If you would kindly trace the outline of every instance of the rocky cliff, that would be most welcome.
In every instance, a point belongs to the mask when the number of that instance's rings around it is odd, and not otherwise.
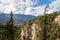
[[[53,12],[55,13],[47,14],[44,16],[39,16],[35,18],[34,19],[24,23],[24,24],[21,25],[21,40],[43,40],[44,36],[44,28],[46,28],[46,38],[45,36],[46,40],[59,40],[60,38],[60,25],[59,27],[60,23],[60,12]],[[46,23],[44,26],[44,20],[47,20],[45,21]],[[46,17],[46,19],[43,18]],[[45,25],[46,25],[46,26],[45,27]]]

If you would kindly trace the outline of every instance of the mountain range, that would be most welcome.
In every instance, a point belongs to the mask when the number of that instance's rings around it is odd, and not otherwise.
[[[30,20],[36,17],[31,15],[17,14],[13,14],[14,23],[15,25],[19,25],[26,21]],[[0,13],[0,23],[4,24],[9,21],[10,17],[10,14],[2,13]]]

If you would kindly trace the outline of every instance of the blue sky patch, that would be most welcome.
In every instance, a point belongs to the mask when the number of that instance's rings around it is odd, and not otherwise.
[[[37,7],[43,5],[47,5],[53,2],[54,1],[43,0],[42,0],[38,1],[39,2],[35,5],[33,5],[33,7]]]

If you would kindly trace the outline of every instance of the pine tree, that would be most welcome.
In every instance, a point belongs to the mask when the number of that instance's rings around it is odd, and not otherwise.
[[[46,13],[48,6],[49,8],[48,4],[45,8],[44,13],[43,24],[43,40],[48,40],[45,38],[47,38],[46,34],[47,36],[47,25],[46,27],[47,23],[46,20],[47,22],[46,17],[47,19]]]
[[[7,30],[5,34],[6,35],[6,39],[10,40],[14,40],[14,31],[15,33],[14,29],[13,20],[13,15],[11,10],[10,18],[5,27],[5,30]]]
[[[13,24],[13,15],[11,10],[10,18],[11,16],[10,21],[10,31],[11,39],[14,40],[14,35]]]

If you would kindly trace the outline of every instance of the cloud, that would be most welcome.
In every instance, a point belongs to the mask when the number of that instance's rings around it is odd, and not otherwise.
[[[0,0],[0,12],[9,13],[11,12],[11,9],[15,15],[16,12],[16,14],[20,14],[31,15],[38,16],[39,15],[43,15],[44,10],[46,6],[47,5],[36,6],[38,7],[32,7],[38,3],[38,1],[41,1],[39,0]],[[55,0],[55,1],[51,0],[52,1],[53,1],[53,2],[49,4],[49,8],[46,9],[48,10],[47,13],[51,13],[56,11],[60,11],[60,0]],[[49,0],[47,0],[49,1],[51,1]]]
[[[0,11],[6,13],[10,13],[11,9],[14,13],[19,13],[20,11],[21,14],[25,12],[23,11],[26,11],[26,8],[30,7],[36,4],[38,0],[0,0]]]
[[[47,5],[41,5],[43,6],[35,7],[36,8],[31,7],[27,8],[25,14],[30,15],[36,15],[34,16],[43,15],[44,10],[46,6]],[[27,14],[27,13],[28,13],[29,14]]]
[[[0,0],[0,10],[5,13],[9,13],[12,9],[13,11],[17,9],[14,7],[14,2],[16,1],[12,0]]]
[[[56,0],[50,4],[48,5],[50,6],[47,13],[52,13],[53,12],[60,11],[60,0]]]
[[[31,7],[37,3],[37,1],[40,1],[38,0],[20,0],[16,2],[17,7],[16,5],[17,11],[15,11],[19,13],[20,11],[20,14],[30,14],[26,12],[30,11],[28,10],[34,9]]]

